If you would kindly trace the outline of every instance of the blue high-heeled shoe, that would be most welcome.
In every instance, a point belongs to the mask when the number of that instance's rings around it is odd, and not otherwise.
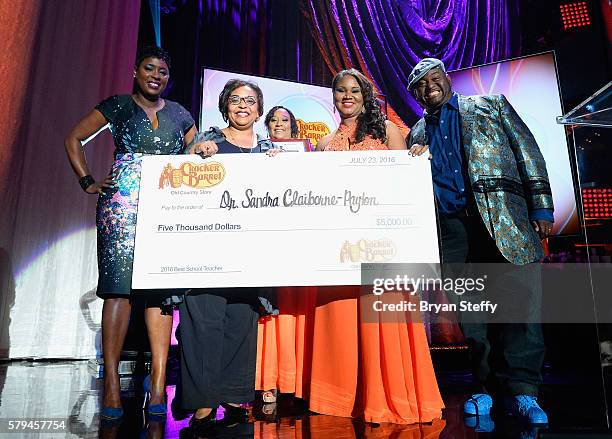
[[[120,408],[112,407],[102,407],[102,409],[100,415],[104,420],[113,421],[114,421],[118,420],[123,417],[124,413],[123,408],[119,407]]]
[[[166,403],[154,404],[148,404],[151,398],[150,389],[151,376],[147,375],[143,382],[143,387],[145,392],[145,396],[143,404],[143,409],[147,408],[148,414],[152,416],[162,417],[166,416],[167,412],[167,408]]]

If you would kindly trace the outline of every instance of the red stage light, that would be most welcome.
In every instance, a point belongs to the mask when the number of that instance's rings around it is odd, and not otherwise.
[[[568,30],[574,28],[587,26],[591,25],[591,21],[587,4],[588,3],[584,1],[569,3],[560,5],[560,11],[563,24],[564,30]]]
[[[586,188],[582,190],[582,194],[584,213],[585,219],[612,219],[612,189],[606,188]]]

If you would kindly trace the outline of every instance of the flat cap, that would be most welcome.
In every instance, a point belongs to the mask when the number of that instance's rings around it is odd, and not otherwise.
[[[416,65],[411,72],[408,78],[409,83],[408,86],[408,90],[412,89],[417,82],[422,78],[431,70],[435,68],[440,68],[446,74],[446,70],[443,62],[436,58],[425,58],[420,61]]]

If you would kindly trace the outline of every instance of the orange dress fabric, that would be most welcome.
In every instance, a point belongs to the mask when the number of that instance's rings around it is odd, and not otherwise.
[[[261,318],[258,323],[257,364],[256,369],[256,390],[266,390],[277,389],[282,393],[294,393],[296,397],[303,398],[307,397],[310,378],[310,369],[312,341],[312,322],[316,293],[316,287],[284,287],[277,289],[277,302],[280,312],[278,316],[269,316]]]
[[[355,137],[357,126],[357,124],[348,125],[340,124],[332,140],[328,143],[324,149],[324,151],[337,151],[360,150],[385,150],[389,148],[378,139],[374,139],[370,136],[366,136],[361,142],[355,144]]]
[[[309,403],[310,410],[327,415],[363,418],[366,422],[406,424],[429,422],[441,417],[441,411],[444,406],[434,372],[423,323],[409,323],[409,317],[398,313],[396,321],[386,314],[385,321],[365,321],[360,311],[359,287],[347,286],[343,287],[319,287],[314,322],[311,380]]]
[[[400,315],[393,321],[386,316],[384,322],[362,321],[360,310],[360,288],[353,286],[339,287],[319,287],[299,296],[302,301],[288,300],[283,308],[283,294],[279,294],[280,316],[270,318],[260,323],[258,354],[257,389],[277,388],[282,392],[287,391],[308,399],[310,410],[322,414],[345,417],[358,417],[368,422],[406,424],[430,422],[441,417],[441,411],[444,406],[437,384],[423,323],[410,323],[406,316]],[[325,150],[384,150],[388,148],[381,142],[368,136],[361,142],[354,143],[355,126],[341,125]],[[304,322],[298,324],[302,315],[288,312],[292,303],[296,310],[303,312]],[[285,357],[283,353],[294,350],[297,355]]]
[[[443,437],[465,437],[465,435],[459,436],[450,436],[442,434],[446,426],[446,422],[442,420],[435,420],[430,424],[408,425],[395,425],[391,424],[375,425],[365,425],[361,423],[355,423],[351,419],[326,416],[311,416],[305,419],[299,419],[284,417],[274,423],[259,421],[254,421],[254,439],[308,439],[312,438],[327,439],[436,439]]]

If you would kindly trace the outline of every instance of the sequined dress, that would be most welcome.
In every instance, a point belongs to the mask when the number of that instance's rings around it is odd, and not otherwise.
[[[136,104],[131,95],[114,95],[103,101],[95,107],[108,121],[115,145],[114,160],[111,170],[116,176],[117,187],[105,189],[105,193],[98,198],[96,219],[97,229],[98,264],[99,276],[97,290],[97,295],[102,298],[130,295],[135,231],[141,167],[141,158],[146,155],[158,154],[159,155],[180,154],[185,151],[184,135],[195,123],[189,112],[177,103],[166,100],[163,108],[157,112],[158,128],[154,129],[144,110]]]

